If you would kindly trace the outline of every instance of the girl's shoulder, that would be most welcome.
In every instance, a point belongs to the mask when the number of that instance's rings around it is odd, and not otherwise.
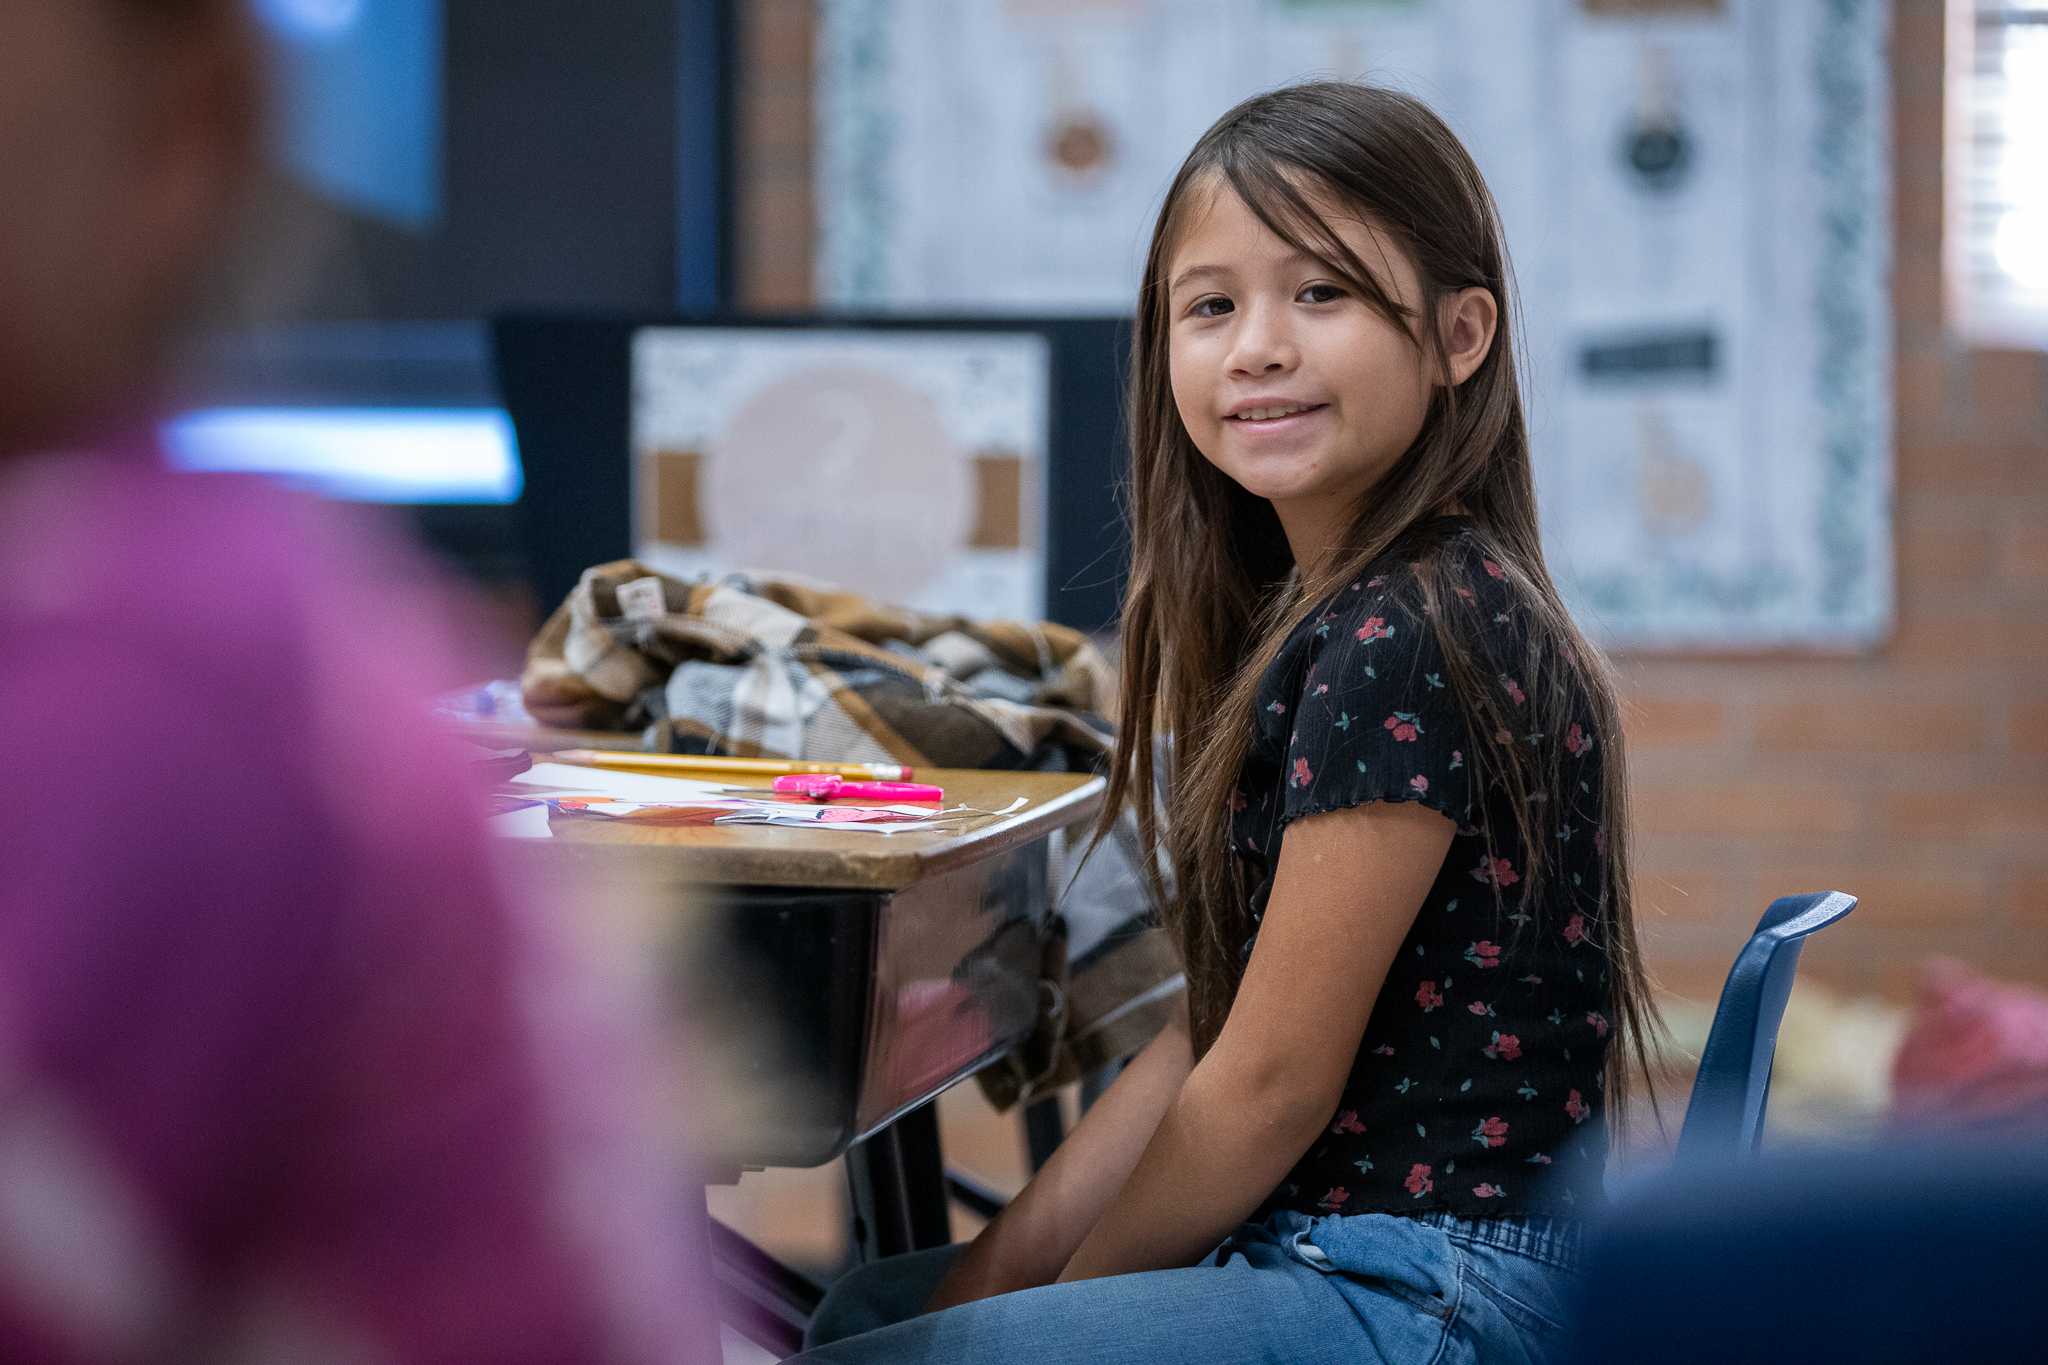
[[[1339,624],[1363,629],[1368,618],[1380,618],[1370,629],[1381,639],[1396,639],[1439,616],[1463,631],[1476,624],[1509,624],[1517,596],[1505,559],[1467,517],[1444,517],[1415,528],[1313,612],[1304,634],[1327,640],[1338,633]]]

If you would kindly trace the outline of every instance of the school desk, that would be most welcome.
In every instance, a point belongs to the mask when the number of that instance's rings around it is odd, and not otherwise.
[[[882,1256],[949,1241],[946,1195],[933,1098],[1023,1041],[1039,1012],[1041,935],[1050,915],[1048,836],[1097,815],[1107,786],[1100,777],[998,771],[919,769],[916,778],[945,788],[946,803],[999,812],[1021,797],[1022,807],[948,831],[900,834],[743,826],[675,826],[555,815],[548,840],[511,841],[513,854],[600,880],[625,875],[688,908],[690,950],[681,953],[679,991],[743,1096],[726,1124],[725,1158],[737,1166],[817,1166],[845,1153],[863,1253]],[[589,735],[553,731],[545,738],[504,734],[476,742],[525,742],[536,750],[584,746]]]

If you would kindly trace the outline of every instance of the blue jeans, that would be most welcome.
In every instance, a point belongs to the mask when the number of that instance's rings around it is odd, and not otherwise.
[[[1380,1214],[1319,1218],[1281,1210],[1262,1224],[1246,1225],[1197,1266],[1040,1287],[917,1316],[960,1248],[948,1247],[890,1258],[851,1272],[828,1292],[807,1333],[805,1362],[1118,1362],[1394,1362],[1406,1365],[1550,1365],[1566,1352],[1564,1313],[1578,1274],[1578,1224],[1551,1218],[1467,1220],[1440,1213],[1413,1218]]]

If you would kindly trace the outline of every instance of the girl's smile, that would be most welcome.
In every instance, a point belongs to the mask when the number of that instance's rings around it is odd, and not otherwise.
[[[1225,415],[1232,421],[1253,433],[1269,435],[1298,429],[1297,421],[1328,409],[1328,404],[1267,398],[1247,400]]]

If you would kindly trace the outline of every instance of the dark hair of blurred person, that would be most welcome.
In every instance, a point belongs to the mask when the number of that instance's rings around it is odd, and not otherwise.
[[[700,1355],[687,1289],[691,1258],[644,1076],[649,1024],[594,985],[572,940],[494,886],[475,788],[426,722],[420,700],[457,676],[440,594],[410,559],[331,508],[244,478],[168,473],[153,438],[152,374],[227,237],[260,146],[261,69],[249,22],[235,0],[0,0],[0,738],[8,759],[0,774],[0,1357],[84,1363],[195,1357],[405,1361],[669,1360]]]

